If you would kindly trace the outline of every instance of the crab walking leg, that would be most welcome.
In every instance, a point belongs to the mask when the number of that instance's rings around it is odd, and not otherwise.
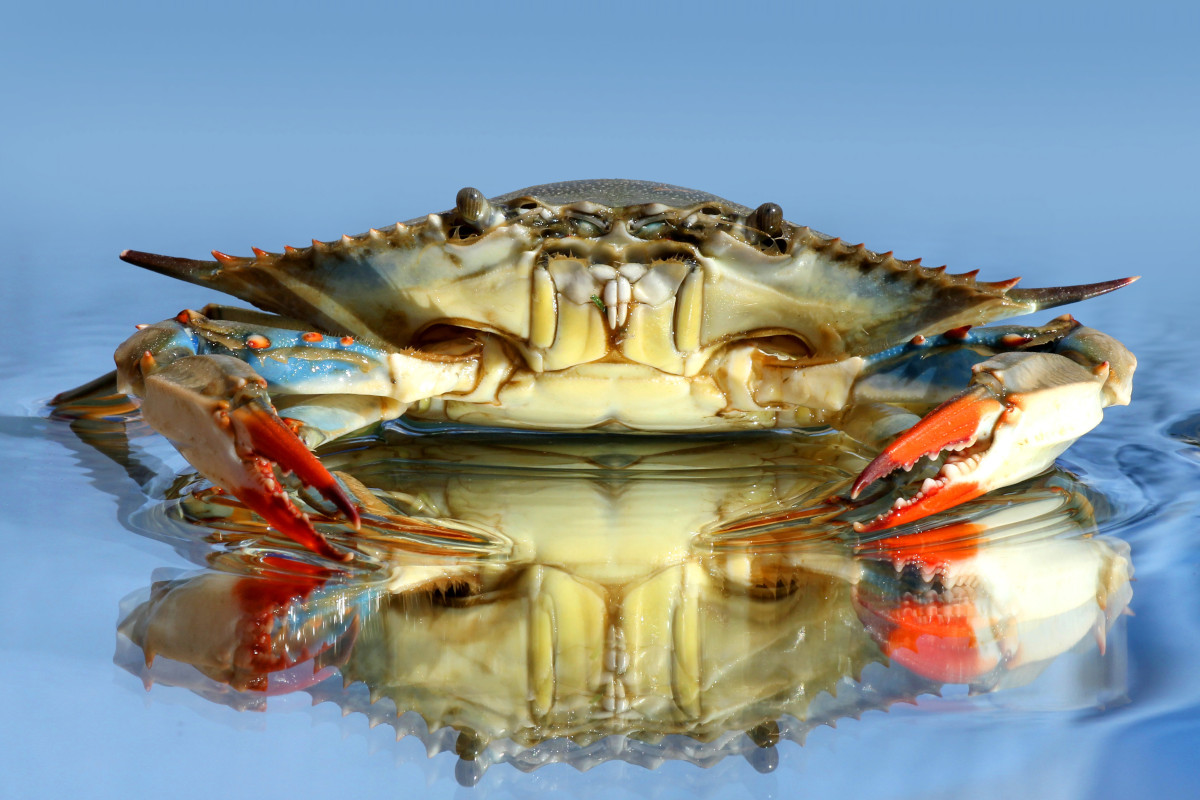
[[[968,388],[941,404],[893,442],[861,473],[850,494],[856,498],[865,488],[899,468],[909,468],[923,457],[936,458],[944,451],[950,451],[937,476],[925,480],[915,497],[897,499],[891,509],[867,523],[854,525],[858,531],[875,531],[914,521],[1043,472],[1071,443],[1100,423],[1105,406],[1129,404],[1136,358],[1116,339],[1061,317],[1069,332],[1051,343],[1047,351],[1022,351],[999,353],[976,365]]]
[[[187,310],[174,319],[143,328],[120,347],[116,354],[119,390],[141,397],[144,418],[151,426],[175,442],[183,456],[206,477],[239,498],[281,532],[322,556],[343,561],[351,556],[334,549],[290,499],[274,475],[274,465],[291,472],[339,508],[357,526],[358,510],[347,494],[271,404],[267,388],[285,393],[289,390],[310,394],[356,394],[372,401],[378,419],[402,414],[410,403],[449,392],[470,390],[476,382],[478,361],[470,351],[437,355],[385,352],[342,338],[327,343],[321,334],[213,320]],[[304,420],[310,441],[327,438],[332,431],[318,431],[319,417],[311,404]],[[344,406],[340,424],[369,419],[363,402],[357,409]]]

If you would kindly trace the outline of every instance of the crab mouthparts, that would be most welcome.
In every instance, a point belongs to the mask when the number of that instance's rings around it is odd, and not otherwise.
[[[875,531],[914,521],[954,506],[983,494],[985,490],[974,475],[991,443],[991,434],[1004,406],[985,389],[975,387],[942,404],[894,442],[866,467],[852,488],[851,497],[856,498],[867,486],[901,468],[909,470],[922,458],[937,459],[944,451],[949,453],[935,477],[925,478],[915,496],[896,498],[892,508],[867,523],[853,523],[857,532]]]

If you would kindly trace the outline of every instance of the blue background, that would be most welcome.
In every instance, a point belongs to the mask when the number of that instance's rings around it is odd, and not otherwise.
[[[490,195],[533,184],[580,177],[635,177],[695,186],[744,203],[779,202],[790,219],[872,246],[969,268],[1025,271],[1082,249],[1099,261],[1185,246],[1195,210],[1199,13],[1194,4],[1005,3],[989,9],[961,3],[711,6],[703,4],[463,4],[450,7],[344,3],[338,8],[306,3],[192,4],[48,3],[9,9],[0,37],[2,228],[9,256],[17,265],[47,247],[80,246],[59,253],[65,268],[86,262],[112,273],[111,294],[183,292],[113,260],[126,247],[197,257],[215,247],[239,253],[328,238],[451,206],[457,187],[474,184]],[[1028,239],[1031,226],[1056,232],[1050,253],[1015,246],[1001,259],[986,256]],[[960,243],[986,255],[971,259]]]
[[[583,177],[632,177],[693,186],[745,204],[780,203],[789,219],[844,238],[996,280],[1023,273],[1030,285],[1085,282],[1143,273],[1142,283],[1073,311],[1124,339],[1158,343],[1169,398],[1139,395],[1145,426],[1196,407],[1197,187],[1200,177],[1200,13],[1193,3],[1099,3],[561,4],[203,3],[43,3],[5,6],[0,24],[0,322],[3,407],[12,455],[0,467],[5,563],[2,699],[11,716],[2,735],[0,796],[137,796],[157,785],[196,795],[455,792],[446,759],[428,771],[420,745],[345,726],[335,710],[288,699],[277,714],[248,719],[143,689],[110,662],[117,598],[144,584],[171,553],[126,531],[74,462],[44,442],[55,430],[27,423],[48,396],[108,369],[110,353],[136,322],[151,322],[215,297],[116,261],[125,247],[192,257],[328,239],[451,207],[458,188],[473,184],[490,196],[531,184]],[[1034,786],[1066,796],[1132,796],[1196,779],[1196,696],[1178,693],[1192,670],[1182,667],[1142,686],[1121,726],[1080,731],[1079,747],[1027,718],[1019,740],[994,741],[970,716],[942,723],[938,742],[905,738],[914,715],[814,734],[806,748],[786,750],[780,774],[762,778],[727,763],[709,772],[673,764],[655,773],[613,764],[579,777],[566,768],[488,778],[478,792],[718,796],[748,791],[767,796],[870,790],[874,796],[1008,794]],[[1140,561],[1136,607],[1196,609],[1195,505],[1178,514],[1189,551]],[[1195,663],[1195,623],[1165,632],[1151,620],[1142,632],[1143,664]],[[1173,496],[1195,501],[1194,483]]]

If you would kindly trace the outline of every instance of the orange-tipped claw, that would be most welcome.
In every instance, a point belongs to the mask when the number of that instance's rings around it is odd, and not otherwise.
[[[909,468],[923,457],[935,458],[945,449],[963,450],[972,446],[980,438],[989,434],[1004,410],[1004,405],[985,387],[977,385],[948,400],[931,412],[912,428],[902,434],[865,468],[852,487],[851,497],[855,498],[868,486],[899,468]],[[927,479],[916,496],[908,500],[898,499],[892,509],[866,524],[855,523],[855,529],[862,532],[879,530],[917,520],[960,504],[983,494],[987,490],[969,477],[970,470],[978,463],[977,459],[961,458],[947,463],[937,478]]]
[[[339,508],[357,529],[360,513],[350,497],[284,421],[279,418],[266,396],[266,381],[243,362],[224,356],[189,356],[175,360],[144,377],[143,416],[147,423],[173,440],[184,458],[216,485],[234,495],[277,530],[307,548],[331,560],[347,561],[353,554],[336,549],[318,532],[306,515],[296,507],[276,478],[275,467],[292,472]]]
[[[851,498],[856,498],[869,485],[902,467],[908,469],[922,457],[936,457],[942,450],[971,443],[997,418],[1003,407],[985,387],[975,386],[944,402],[909,430],[902,434],[865,468],[852,487]]]
[[[998,664],[998,653],[991,638],[979,639],[977,631],[988,631],[988,621],[979,611],[971,589],[964,590],[959,592],[901,592],[897,588],[881,593],[857,590],[855,600],[859,616],[888,657],[920,675],[940,682],[959,683],[974,680]],[[866,545],[858,551],[871,559],[880,558],[898,569],[908,565],[916,566],[930,587],[932,576],[954,565],[964,564],[978,557],[979,547],[988,528],[984,525],[968,522],[939,526],[927,531],[888,537]]]
[[[987,491],[974,481],[963,481],[949,484],[945,488],[935,489],[912,500],[899,500],[904,505],[898,505],[867,523],[854,523],[855,532],[863,533],[882,530],[915,521],[939,512],[952,508],[982,495]]]
[[[278,464],[285,470],[292,472],[303,482],[312,487],[344,513],[355,529],[359,529],[361,522],[357,506],[341,486],[291,429],[270,409],[263,404],[250,403],[229,411],[239,445],[245,447],[248,455],[262,456]]]
[[[244,463],[246,479],[237,486],[236,493],[239,499],[278,531],[299,544],[323,557],[336,561],[349,561],[353,554],[336,550],[313,526],[308,517],[293,504],[285,491],[276,480],[271,463],[264,458],[250,457]]]
[[[997,666],[1000,654],[991,637],[986,637],[988,620],[980,613],[972,598],[956,600],[938,598],[929,602],[906,596],[895,605],[883,604],[877,606],[863,598],[857,598],[860,616],[889,659],[920,675],[939,682],[952,683],[970,682]],[[985,638],[979,638],[979,631],[985,632]]]

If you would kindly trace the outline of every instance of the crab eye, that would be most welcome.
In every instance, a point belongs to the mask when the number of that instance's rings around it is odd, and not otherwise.
[[[644,222],[635,222],[630,227],[630,231],[633,235],[643,239],[653,239],[663,237],[668,231],[669,227],[666,221],[659,218],[652,218]]]
[[[570,218],[570,222],[572,233],[577,236],[584,237],[594,237],[599,236],[604,232],[604,228],[599,220],[589,217],[583,217],[575,216]]]

